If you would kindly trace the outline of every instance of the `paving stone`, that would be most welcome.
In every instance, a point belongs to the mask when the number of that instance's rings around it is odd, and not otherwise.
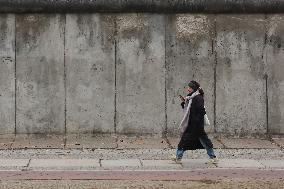
[[[176,148],[177,147],[180,140],[180,139],[179,137],[173,138],[175,137],[170,137],[168,138],[169,142],[173,148]],[[215,149],[218,148],[224,148],[224,145],[217,140],[217,139],[210,136],[209,137],[212,142]]]
[[[62,135],[17,135],[15,139],[15,141],[12,145],[13,150],[14,149],[23,148],[34,148],[38,149],[45,148],[64,148],[64,136]]]
[[[143,169],[180,169],[182,168],[181,164],[177,164],[174,162],[170,160],[140,160],[142,161]]]
[[[210,160],[208,159],[182,159],[182,163],[183,169],[195,169],[212,168],[216,168],[216,165],[212,164],[205,164]]]
[[[14,168],[19,167],[24,167],[28,165],[29,159],[0,159],[0,167],[3,167],[1,168],[6,167],[4,168],[10,167]]]
[[[109,135],[110,136],[100,135],[68,135],[67,137],[66,144],[66,148],[96,148],[109,149],[113,149],[117,147],[116,140],[117,139],[113,136]]]
[[[279,145],[283,148],[284,148],[284,138],[275,138],[273,139],[275,143]]]
[[[249,159],[220,159],[217,165],[218,165],[219,168],[264,168],[266,167],[259,162],[255,160]]]
[[[260,163],[266,167],[264,168],[271,168],[280,169],[284,169],[284,160],[259,160]]]
[[[118,137],[118,148],[121,149],[134,149],[132,148],[141,149],[164,149],[169,148],[169,147],[165,139],[159,138],[140,137]]]
[[[121,159],[117,160],[102,160],[101,162],[102,168],[107,169],[124,168],[137,168],[141,167],[141,164],[139,159]]]
[[[246,149],[252,148],[261,149],[265,148],[268,149],[273,149],[278,148],[277,145],[271,143],[270,141],[261,139],[236,139],[220,138],[221,142],[228,148]]]
[[[97,159],[32,159],[29,167],[31,169],[91,169],[98,168],[100,167],[99,160]]]

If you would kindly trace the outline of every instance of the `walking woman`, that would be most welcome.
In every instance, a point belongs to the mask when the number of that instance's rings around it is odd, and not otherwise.
[[[213,149],[213,145],[211,141],[208,137],[204,129],[204,116],[206,113],[204,105],[204,93],[198,82],[194,81],[190,81],[188,85],[188,90],[187,88],[189,94],[185,97],[180,96],[182,101],[181,106],[184,111],[184,115],[182,121],[180,125],[181,129],[181,138],[177,148],[176,155],[171,158],[177,163],[181,163],[182,158],[185,151],[190,150],[202,149],[206,149],[208,155],[211,163],[218,163]]]

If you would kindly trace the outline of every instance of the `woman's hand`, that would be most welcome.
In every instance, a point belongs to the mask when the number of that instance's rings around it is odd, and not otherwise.
[[[185,98],[181,95],[179,95],[180,98],[183,103],[185,100]]]

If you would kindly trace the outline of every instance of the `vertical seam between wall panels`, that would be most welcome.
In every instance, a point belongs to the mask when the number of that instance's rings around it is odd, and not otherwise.
[[[114,132],[116,135],[117,131],[117,23],[115,18],[114,25],[115,23],[115,26],[114,45],[115,50],[114,55],[114,91],[115,89],[114,98]]]
[[[165,125],[163,135],[163,137],[167,138],[168,133],[168,129],[167,120],[168,122],[167,113],[167,58],[166,54],[167,50],[167,30],[166,26],[167,27],[166,23],[168,22],[168,17],[169,16],[165,15],[164,26],[164,78],[165,76],[164,80],[164,84],[165,100],[165,123],[164,123]]]
[[[216,91],[217,83],[217,53],[216,49],[217,45],[217,29],[216,14],[214,14],[214,35],[212,41],[213,45],[212,46],[212,53],[214,53],[214,126],[213,124],[214,128],[214,133],[218,132],[217,131],[216,126],[216,107],[217,99],[216,101],[217,95],[217,89]]]
[[[266,105],[266,133],[269,134],[269,109],[268,102],[269,104],[268,99],[268,74],[266,70],[265,77],[265,90],[266,94],[265,99],[266,97],[265,101]],[[267,56],[266,52],[267,53],[266,49],[267,39],[267,23],[266,25],[267,18],[267,14],[265,14],[265,30],[264,43],[262,59],[263,59],[264,63],[264,64],[267,68]],[[265,53],[265,61],[263,58],[264,58],[263,56]]]
[[[265,78],[265,82],[266,94],[266,98],[265,96],[266,100],[266,133],[269,134],[270,133],[269,130],[269,124],[268,126],[269,122],[269,119],[268,121],[269,117],[269,114],[268,109],[269,111],[268,104],[268,76],[266,73]]]
[[[66,97],[67,93],[66,78],[66,20],[67,14],[64,14],[64,29],[63,33],[64,39],[64,147],[66,146],[67,130],[66,122],[67,106],[66,101],[67,103]]]
[[[217,124],[216,126],[217,120],[217,115],[216,111],[217,107],[217,23],[216,18],[217,20],[216,14],[214,14],[214,30],[213,47],[212,45],[213,49],[212,50],[214,54],[214,133],[218,132],[217,131]]]
[[[15,113],[14,111],[15,115],[14,114],[15,118],[15,124],[14,133],[16,136],[17,130],[17,74],[16,55],[17,48],[16,47],[16,31],[17,33],[16,24],[16,15],[15,13],[14,20],[14,46],[15,50],[14,55],[15,56],[14,59],[14,71],[15,71],[14,75],[15,79],[14,77],[15,81],[15,105],[14,109],[15,107]]]

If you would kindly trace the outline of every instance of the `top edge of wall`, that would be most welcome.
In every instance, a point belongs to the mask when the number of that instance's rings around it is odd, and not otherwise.
[[[153,13],[284,13],[284,0],[0,0],[0,13],[129,13],[133,12],[140,13],[138,12]]]

